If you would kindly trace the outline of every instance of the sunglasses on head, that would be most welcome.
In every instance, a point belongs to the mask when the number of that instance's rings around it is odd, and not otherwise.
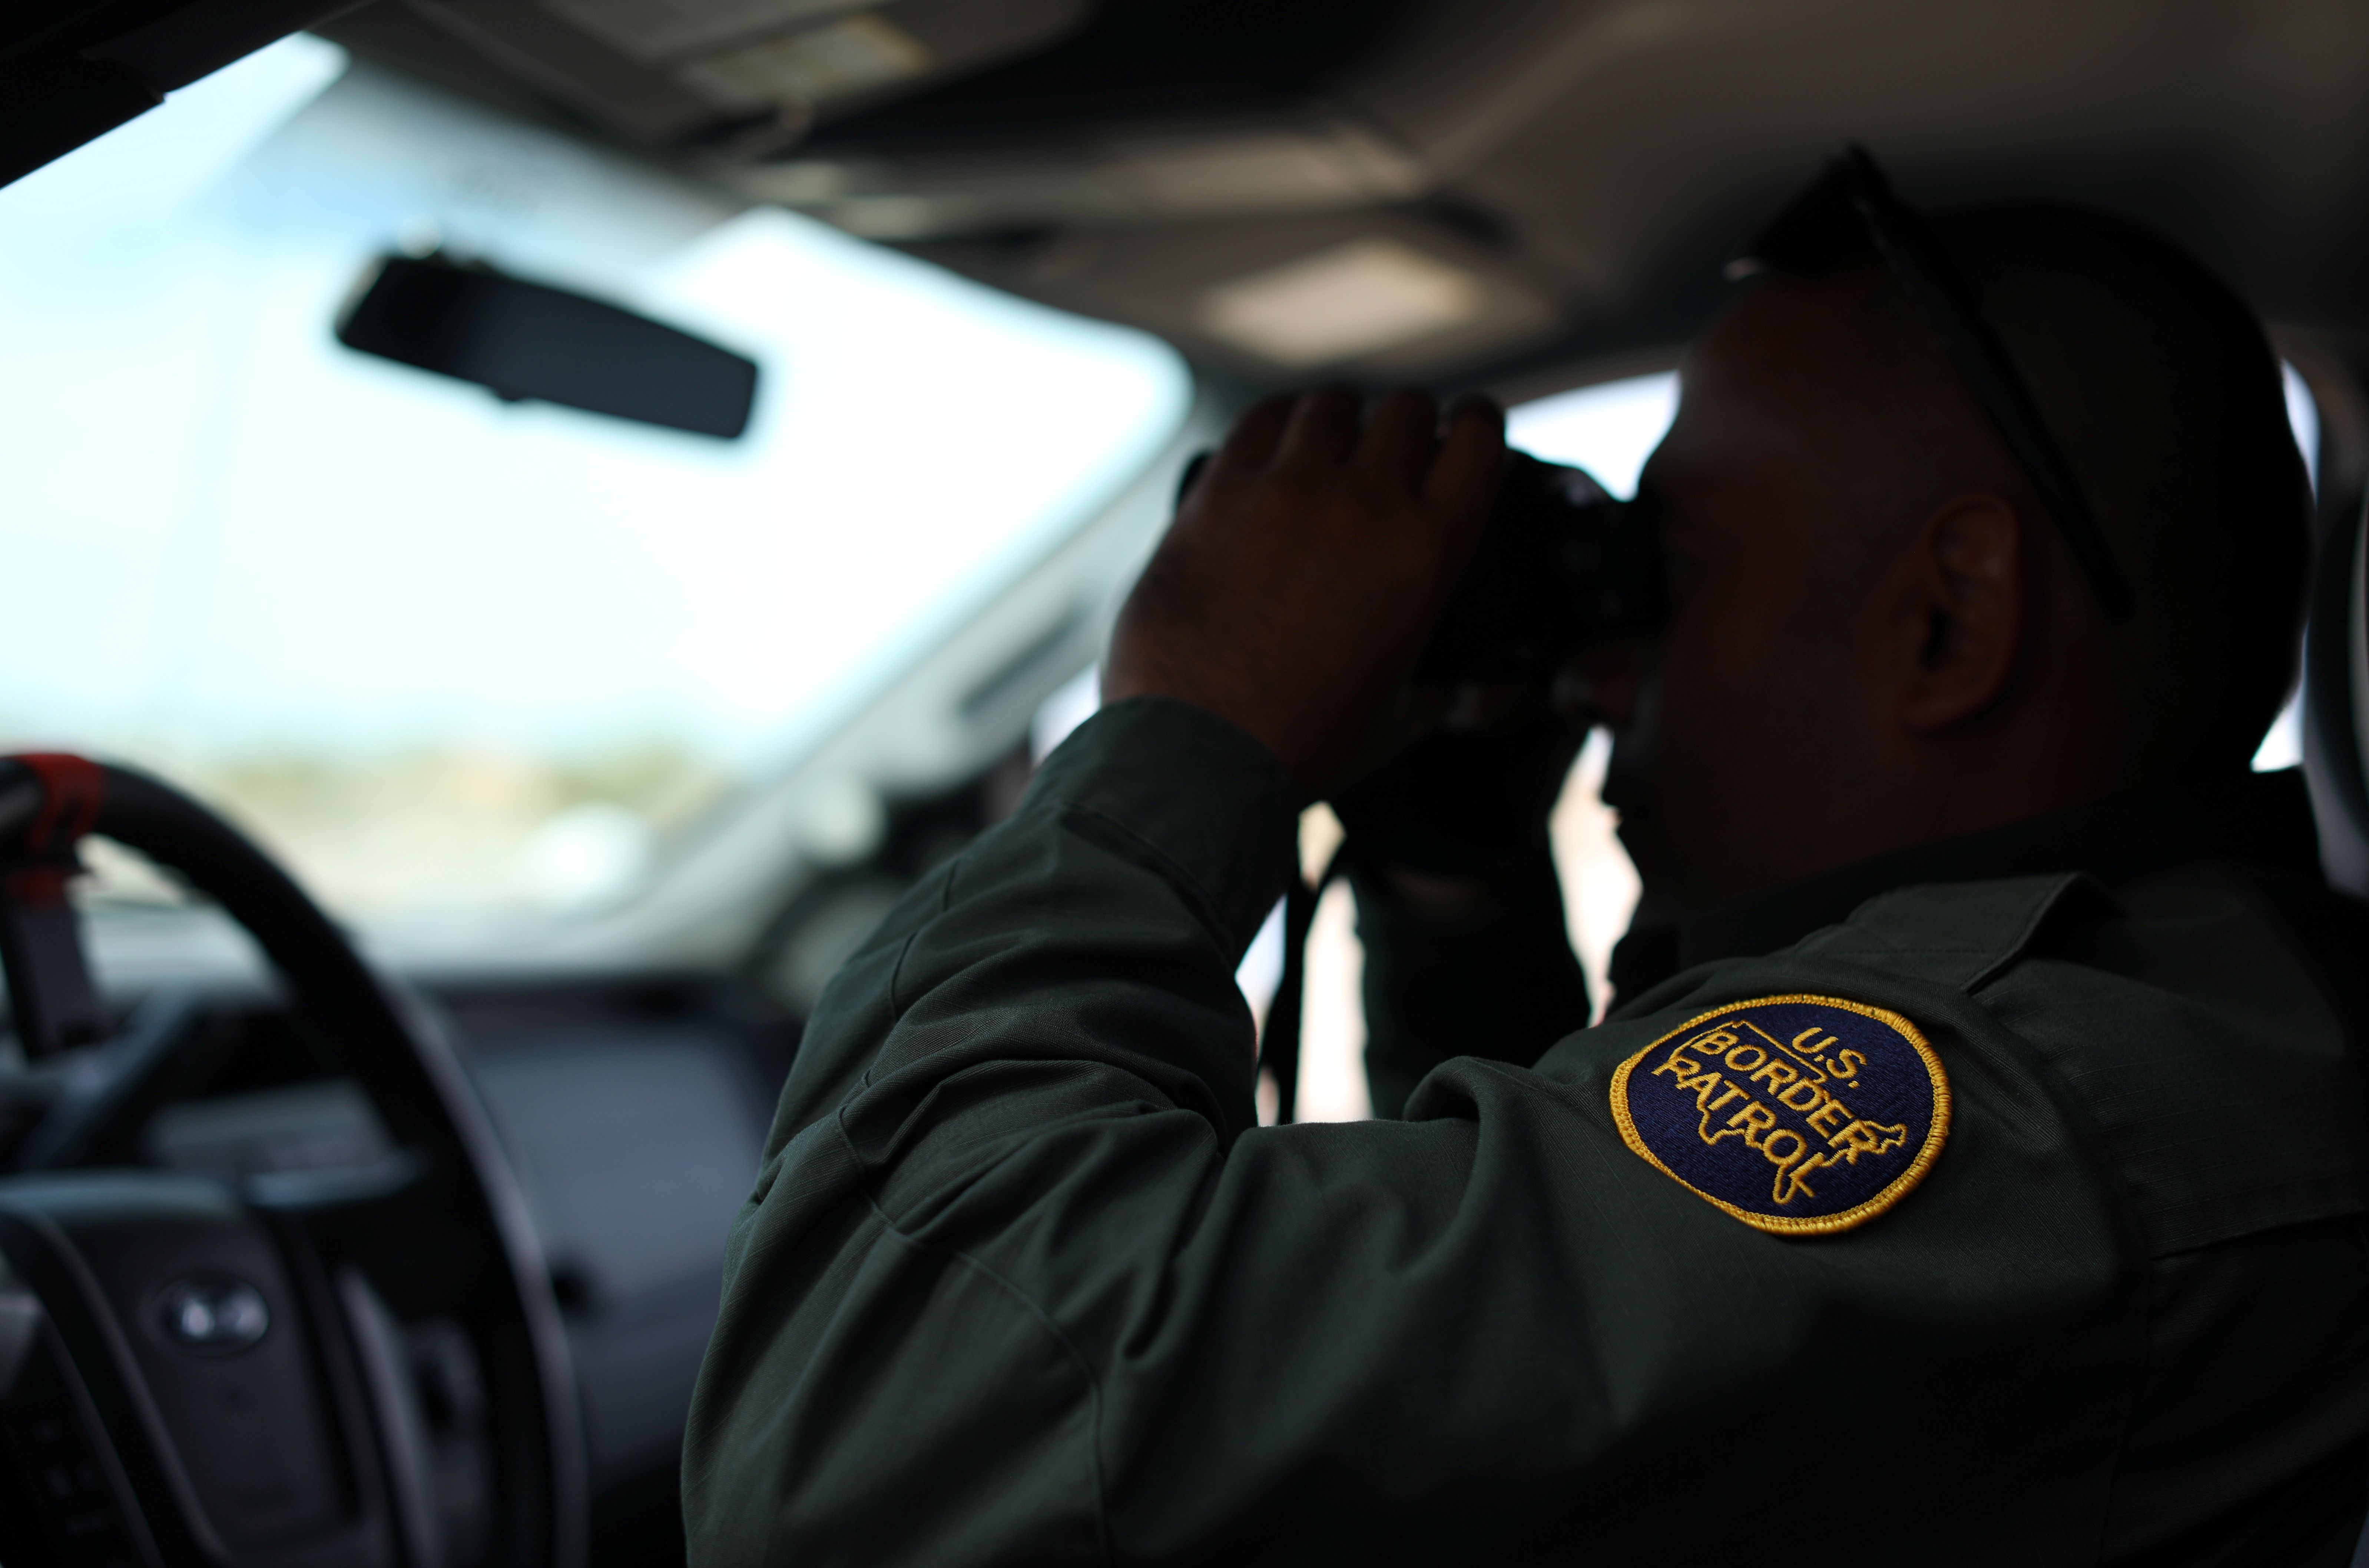
[[[2065,533],[2069,546],[2112,616],[2125,618],[2133,611],[2133,595],[2066,463],[1999,342],[1981,319],[1974,294],[1930,225],[1894,193],[1880,168],[1863,149],[1852,145],[1763,230],[1737,276],[1768,272],[1815,277],[1851,258],[1873,253],[1928,325],[1939,335],[1952,362]]]

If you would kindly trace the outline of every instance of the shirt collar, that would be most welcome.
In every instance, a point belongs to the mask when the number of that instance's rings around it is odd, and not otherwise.
[[[1848,916],[1860,904],[1893,888],[2078,870],[2112,886],[2214,855],[2257,859],[2318,879],[2318,846],[2301,769],[2253,774],[2208,789],[2166,785],[1969,835],[1887,853],[1663,923],[1633,926],[1614,953],[1611,976],[1617,996],[1633,996],[1667,976],[1700,963],[1773,951]]]

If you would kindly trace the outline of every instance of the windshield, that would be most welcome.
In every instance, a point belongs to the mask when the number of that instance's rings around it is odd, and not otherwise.
[[[455,909],[585,907],[624,896],[669,842],[735,789],[785,767],[1143,469],[1181,425],[1192,389],[1180,358],[1153,337],[1041,309],[775,210],[738,210],[707,191],[356,65],[321,40],[292,38],[0,194],[0,428],[6,430],[0,540],[16,591],[0,623],[0,749],[83,749],[145,767],[188,787],[257,835],[337,910],[376,919]],[[338,306],[374,256],[435,248],[615,301],[747,354],[761,366],[750,433],[734,443],[522,403],[345,349],[330,335]]]

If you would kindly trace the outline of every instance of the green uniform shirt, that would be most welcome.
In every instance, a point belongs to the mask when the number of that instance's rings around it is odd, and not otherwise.
[[[1142,699],[1106,709],[1050,757],[1017,812],[920,884],[825,993],[787,1082],[761,1178],[731,1236],[724,1300],[685,1439],[684,1497],[693,1559],[704,1562],[1648,1562],[1660,1563],[2344,1562],[2361,1521],[2369,1428],[2369,1292],[2355,977],[2339,966],[2356,911],[2310,879],[2191,850],[2090,877],[2084,859],[2035,874],[1877,887],[1844,918],[1677,972],[1526,1065],[1460,1055],[1428,1073],[1398,1121],[1256,1128],[1252,1024],[1232,971],[1290,868],[1296,803],[1282,767],[1245,734],[1181,704]],[[1632,1150],[1613,1115],[1615,1070],[1689,1019],[1743,1000],[1806,994],[1894,1013],[1919,1032],[1948,1077],[1949,1133],[1919,1186],[1848,1231],[1789,1236],[1745,1224]],[[1485,961],[1419,997],[1382,994],[1377,1036],[1442,1035],[1437,997],[1491,984]]]

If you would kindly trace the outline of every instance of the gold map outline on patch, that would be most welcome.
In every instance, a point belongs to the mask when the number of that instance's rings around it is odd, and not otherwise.
[[[1951,1099],[1945,1069],[1928,1040],[1907,1018],[1889,1009],[1816,994],[1787,994],[1736,1001],[1702,1013],[1657,1038],[1616,1067],[1610,1085],[1611,1111],[1622,1138],[1633,1153],[1706,1201],[1757,1229],[1785,1234],[1831,1233],[1855,1227],[1890,1210],[1919,1184],[1940,1152],[1951,1123]],[[1689,1060],[1682,1072],[1672,1064],[1688,1047],[1723,1031],[1703,1028],[1722,1020],[1747,1028],[1769,1046],[1747,1074],[1747,1082],[1767,1078],[1774,1097],[1814,1088],[1817,1099],[1783,1103],[1808,1120],[1843,1104],[1825,1085],[1853,1086],[1867,1059],[1860,1051],[1836,1049],[1835,1038],[1821,1028],[1804,1031],[1789,1044],[1739,1016],[1754,1007],[1804,1003],[1848,1011],[1879,1021],[1912,1046],[1927,1071],[1934,1102],[1927,1136],[1907,1166],[1879,1191],[1850,1209],[1830,1215],[1802,1217],[1749,1210],[1702,1190],[1673,1171],[1642,1139],[1628,1108],[1628,1087],[1633,1070],[1649,1055],[1694,1030],[1703,1032],[1682,1042],[1654,1072],[1692,1089],[1702,1114],[1698,1136],[1710,1144],[1735,1135],[1776,1166],[1770,1201],[1781,1204],[1815,1190],[1806,1183],[1817,1170],[1889,1153],[1907,1141],[1906,1124],[1879,1124],[1860,1117],[1838,1120],[1829,1136],[1829,1153],[1814,1153],[1799,1132],[1777,1127],[1774,1116],[1750,1097],[1713,1132],[1711,1113],[1737,1096],[1721,1093],[1716,1106],[1707,1105],[1718,1082],[1703,1085],[1704,1064]],[[1739,1034],[1720,1047],[1720,1054],[1760,1048]],[[1780,1135],[1795,1141],[1782,1158],[1768,1147]]]

